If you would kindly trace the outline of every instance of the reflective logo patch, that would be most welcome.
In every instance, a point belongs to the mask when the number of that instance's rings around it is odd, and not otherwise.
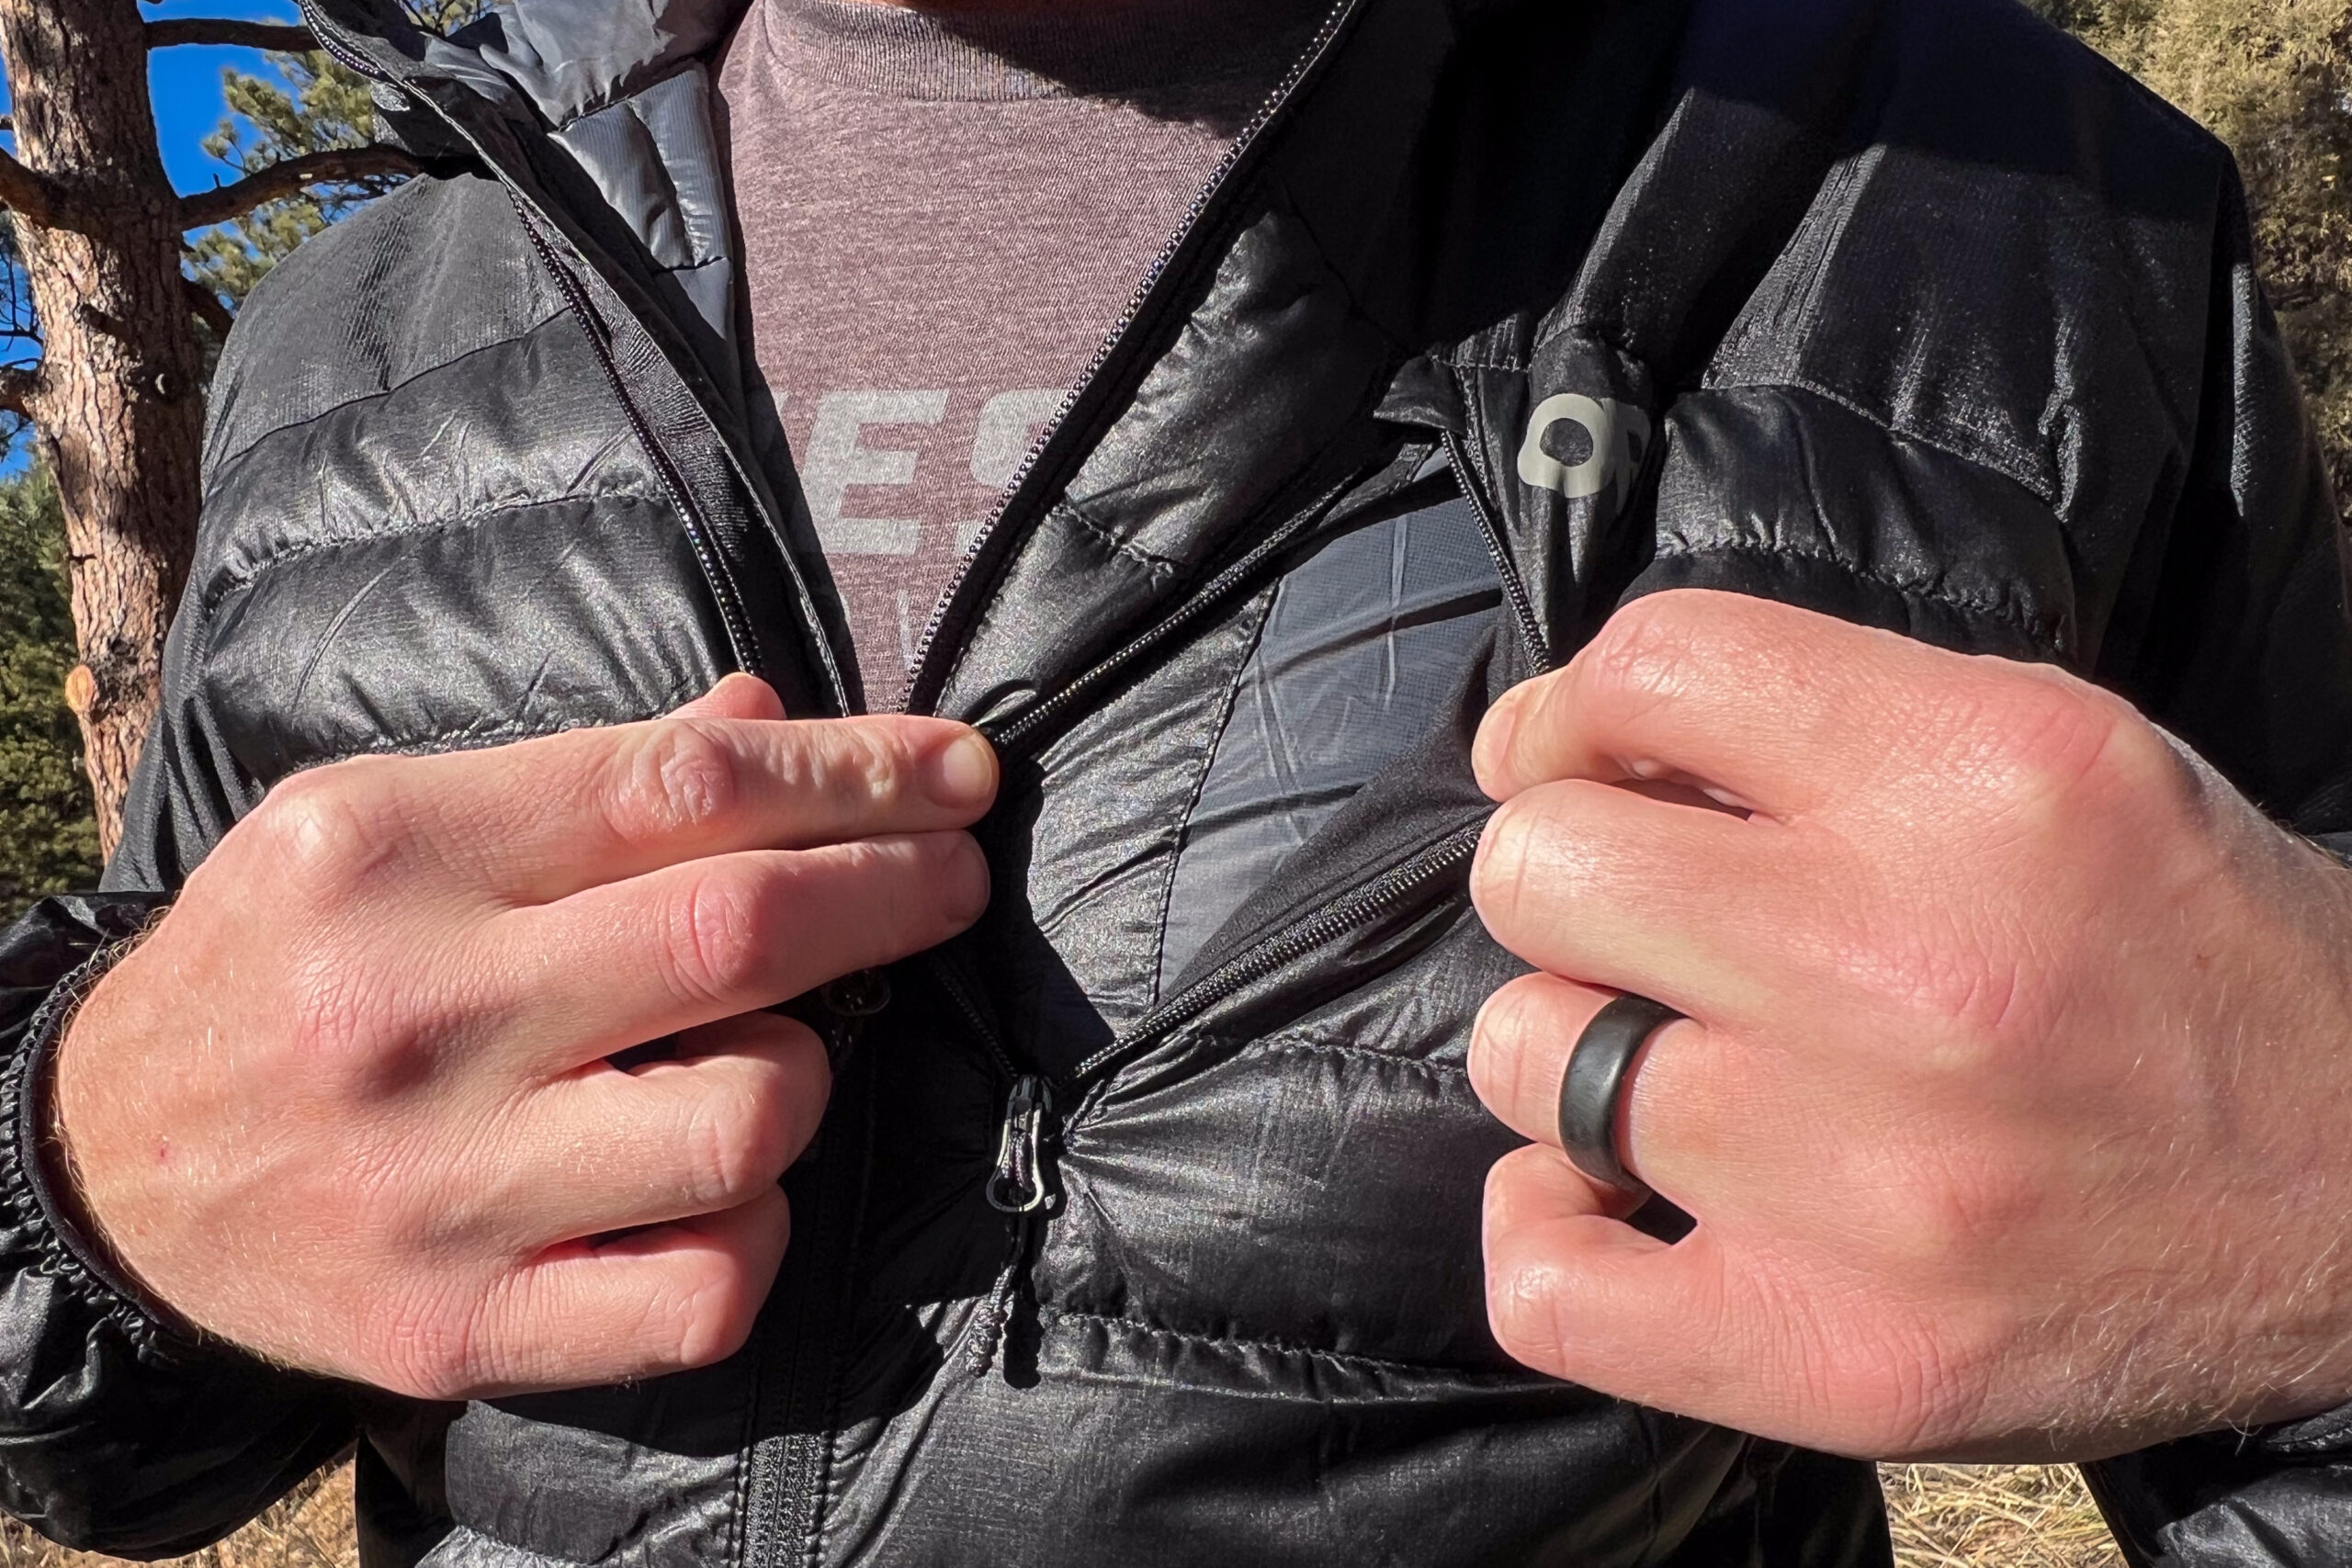
[[[1544,400],[1535,410],[1518,457],[1518,475],[1529,486],[1554,491],[1571,500],[1595,497],[1614,486],[1618,504],[1623,505],[1639,470],[1653,431],[1647,413],[1637,406],[1566,392]],[[1580,425],[1590,439],[1589,456],[1575,465],[1563,462],[1545,449],[1544,437],[1562,422]]]

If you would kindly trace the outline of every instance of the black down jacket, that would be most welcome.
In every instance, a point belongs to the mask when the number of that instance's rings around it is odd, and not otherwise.
[[[740,358],[729,207],[707,72],[741,0],[523,0],[455,43],[423,38],[384,0],[311,0],[311,22],[435,172],[310,245],[256,293],[219,367],[200,547],[108,892],[45,903],[6,938],[0,1129],[0,1495],[57,1539],[126,1554],[180,1552],[223,1533],[356,1438],[368,1562],[482,1568],[1192,1563],[1844,1565],[1888,1560],[1871,1469],[1621,1404],[1514,1368],[1484,1325],[1476,1219],[1483,1172],[1511,1144],[1464,1082],[1464,1040],[1477,1002],[1515,970],[1467,908],[1464,873],[1487,808],[1466,775],[1465,738],[1494,693],[1563,659],[1627,597],[1685,584],[1763,593],[1957,648],[2063,663],[2124,690],[2280,817],[2315,836],[2352,829],[2352,667],[2336,525],[2287,364],[2251,270],[2240,187],[2218,145],[2008,0],[1344,0],[1228,160],[1010,492],[932,629],[906,702],[985,726],[1009,759],[1005,797],[983,828],[998,893],[977,931],[842,1000],[838,1091],[816,1156],[792,1173],[793,1252],[754,1343],[723,1366],[638,1386],[435,1408],[296,1378],[177,1337],[60,1224],[33,1157],[43,1055],[75,987],[279,778],[354,754],[471,746],[663,713],[733,668],[764,674],[802,716],[857,705],[809,516]],[[2312,1565],[2352,1560],[2352,1416],[2183,1443],[2095,1468],[2102,1496],[2139,1562]]]

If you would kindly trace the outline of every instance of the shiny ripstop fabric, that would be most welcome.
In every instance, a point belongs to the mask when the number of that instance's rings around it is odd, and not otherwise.
[[[42,1063],[74,990],[277,779],[348,755],[475,745],[665,712],[734,667],[766,675],[802,715],[838,705],[841,632],[784,444],[749,411],[707,72],[733,0],[521,0],[459,40],[424,39],[384,0],[311,0],[311,20],[435,172],[308,246],[255,292],[215,383],[199,554],[168,648],[166,694],[106,893],[45,902],[0,944],[0,1502],[63,1541],[145,1556],[215,1539],[354,1440],[370,1565],[1197,1564],[1883,1564],[1885,1524],[1870,1469],[1627,1405],[1514,1368],[1486,1332],[1476,1235],[1481,1179],[1510,1141],[1469,1092],[1461,1055],[1478,1002],[1517,971],[1467,909],[1467,856],[1487,808],[1468,776],[1467,740],[1494,693],[1568,654],[1628,596],[1692,583],[1769,595],[1962,649],[2058,661],[2122,688],[2283,818],[2317,836],[2352,831],[2352,662],[2335,517],[2252,265],[2236,178],[2211,139],[2006,0],[1336,0],[1331,20],[1216,185],[981,542],[928,640],[913,703],[986,726],[1008,759],[1003,800],[981,829],[998,895],[973,933],[889,974],[890,1004],[855,1026],[822,1012],[842,1068],[817,1156],[791,1174],[795,1246],[753,1344],[721,1367],[641,1385],[443,1408],[295,1378],[187,1337],[107,1271],[45,1196],[37,1153]],[[2352,1432],[2341,1417],[2178,1443],[2091,1468],[2133,1562],[2199,1568],[2332,1562],[2352,1533]],[[1047,1201],[1014,1220],[985,1201],[1008,1120],[1046,1089],[1052,1113],[1029,1121]]]

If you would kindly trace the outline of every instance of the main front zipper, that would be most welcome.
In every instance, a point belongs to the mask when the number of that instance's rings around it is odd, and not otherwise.
[[[1230,144],[1133,292],[1125,310],[1028,449],[988,516],[967,547],[948,589],[935,604],[917,647],[899,705],[905,712],[931,712],[945,685],[945,671],[936,668],[957,644],[942,638],[951,610],[964,595],[967,582],[1000,548],[999,541],[1017,536],[1008,525],[1046,506],[1083,452],[1066,453],[1049,472],[1044,457],[1061,441],[1073,415],[1131,346],[1145,344],[1180,291],[1170,275],[1178,257],[1216,232],[1227,197],[1239,184],[1237,177],[1307,84],[1317,73],[1368,0],[1339,0],[1296,62]]]
[[[529,241],[587,338],[620,407],[688,536],[725,624],[737,667],[748,673],[768,675],[752,624],[752,607],[743,602],[725,564],[726,553],[685,477],[639,406],[579,279],[554,252],[558,242],[585,268],[594,271],[584,242],[566,231],[535,188],[504,166],[457,115],[382,67],[316,0],[299,0],[304,19],[325,53],[367,79],[398,90],[449,129],[505,188]],[[814,651],[823,696],[832,714],[853,713],[840,658],[820,616],[815,615],[808,583],[775,513],[757,463],[728,438],[704,389],[673,365],[667,367],[700,416],[709,438],[741,484],[752,515],[775,548],[776,561],[796,600],[792,614],[801,647]],[[638,310],[623,299],[619,306],[647,331],[643,318],[662,315],[657,310]],[[657,356],[666,364],[670,356],[656,344]]]
[[[1047,505],[1083,451],[1057,450],[1084,444],[1069,426],[1090,394],[1129,368],[1182,290],[1174,264],[1216,234],[1239,175],[1325,62],[1367,0],[1339,0],[1298,61],[1227,151],[1061,405],[1029,449],[966,554],[922,636],[899,706],[916,712],[933,706],[944,684],[944,663],[958,644],[944,635],[952,610],[1029,517]],[[1473,824],[1260,942],[1151,1012],[1076,1069],[1069,1089],[1094,1079],[1236,993],[1365,927],[1472,858],[1479,829]],[[931,967],[1006,1086],[988,1197],[1010,1216],[1010,1249],[1003,1279],[984,1307],[972,1348],[977,1359],[992,1359],[1047,1196],[1046,1123],[1056,1102],[1055,1084],[1044,1075],[1019,1073],[982,1007],[948,964],[934,955]],[[991,738],[1013,746],[1151,648],[1173,636],[1233,591],[1345,494],[1344,483],[1329,491],[1213,579],[1171,615]],[[782,1534],[799,1534],[805,1550],[820,1509],[824,1443],[771,1440],[755,1455],[751,1489],[762,1528],[745,1541],[745,1562],[765,1568],[786,1555]],[[322,49],[365,76],[382,81],[386,74],[314,6],[306,6]],[[460,124],[442,114],[531,214],[539,206]],[[771,517],[763,517],[791,581],[799,581],[798,567]],[[638,433],[667,479],[668,460],[652,431]],[[821,626],[801,627],[804,639],[831,651],[830,637]],[[775,1399],[778,1410],[797,1404],[799,1374]],[[689,526],[695,521],[681,487],[673,494]],[[837,673],[831,681],[843,712],[850,708]],[[584,299],[570,300],[594,336]],[[526,221],[534,244],[548,245],[537,224]],[[705,411],[715,439],[726,447],[717,419]],[[578,244],[549,220],[547,226],[576,251]],[[542,254],[563,286],[557,257]],[[755,487],[751,502],[765,512]]]

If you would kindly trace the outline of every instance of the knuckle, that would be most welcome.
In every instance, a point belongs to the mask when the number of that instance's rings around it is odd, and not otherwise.
[[[1531,896],[1536,892],[1550,826],[1538,795],[1520,795],[1496,810],[1483,834],[1472,874],[1473,902],[1489,925],[1515,930],[1523,920]]]
[[[964,929],[983,912],[991,897],[992,874],[984,852],[968,833],[957,831],[926,835],[918,840],[918,863],[914,872],[927,894],[921,901],[922,926],[927,934],[935,933],[933,940],[942,940]]]
[[[1657,700],[1675,694],[1691,676],[1701,623],[1690,606],[1671,594],[1645,596],[1621,609],[1604,626],[1585,655],[1590,683],[1596,691],[1639,701]]]
[[[738,1257],[703,1258],[697,1278],[689,1282],[677,1309],[677,1366],[690,1369],[723,1361],[749,1343],[756,1309]]]
[[[695,876],[672,907],[670,932],[656,949],[666,982],[678,1001],[698,1006],[730,1002],[755,989],[775,943],[775,898],[758,877],[729,869],[709,869]]]
[[[2101,778],[2120,801],[2154,808],[2162,817],[2199,826],[2213,818],[2220,803],[2236,795],[2211,766],[2134,712],[2126,710],[2114,715],[2099,757]]]
[[[680,1258],[649,1296],[641,1337],[660,1363],[675,1370],[692,1370],[722,1361],[748,1343],[757,1313],[743,1262],[731,1252],[704,1252]]]
[[[683,1145],[686,1157],[686,1194],[699,1213],[729,1209],[749,1200],[778,1177],[788,1163],[783,1122],[764,1099],[746,1086],[729,1085],[703,1096],[689,1112]]]
[[[253,826],[277,878],[297,894],[331,900],[345,897],[370,878],[397,851],[404,835],[395,794],[384,786],[381,769],[366,759],[296,774],[275,786],[254,815]]]
[[[1471,1063],[1475,1083],[1489,1102],[1512,1103],[1542,1094],[1542,1088],[1532,1081],[1544,1022],[1533,988],[1521,980],[1507,985],[1491,996],[1482,1008],[1474,1029]]]
[[[1499,1346],[1515,1359],[1536,1369],[1558,1372],[1566,1366],[1568,1347],[1559,1321],[1556,1298],[1547,1271],[1509,1256],[1490,1260],[1487,1269],[1487,1289],[1489,1325]]]
[[[1958,766],[2011,808],[2039,809],[2062,802],[2116,760],[2115,747],[2126,741],[2129,730],[2119,708],[2069,681],[2030,670],[2020,678],[2009,679],[1966,705],[1970,711],[1962,727]]]
[[[719,727],[700,720],[678,717],[656,726],[623,758],[609,788],[604,809],[612,833],[624,842],[641,843],[706,828],[729,815],[741,799],[743,785],[740,759]]]
[[[844,818],[853,819],[877,809],[886,809],[900,797],[906,770],[904,740],[896,727],[886,723],[852,721],[831,726],[824,731],[825,744],[814,750],[807,761],[809,788],[823,792]]]

